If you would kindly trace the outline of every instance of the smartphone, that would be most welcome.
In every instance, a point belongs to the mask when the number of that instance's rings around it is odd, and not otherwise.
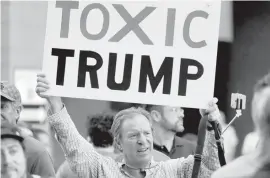
[[[242,110],[246,109],[246,95],[245,95],[238,93],[232,93],[231,98],[231,107],[234,109],[238,110]]]

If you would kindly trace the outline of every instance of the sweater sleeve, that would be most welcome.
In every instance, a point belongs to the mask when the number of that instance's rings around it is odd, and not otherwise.
[[[59,142],[64,152],[66,158],[73,172],[77,174],[79,178],[92,177],[97,177],[102,174],[103,166],[106,165],[112,165],[117,163],[110,158],[104,157],[96,152],[92,144],[85,140],[78,132],[65,107],[61,111],[50,116],[49,116],[48,120],[51,126],[55,131],[57,135],[58,142]]]

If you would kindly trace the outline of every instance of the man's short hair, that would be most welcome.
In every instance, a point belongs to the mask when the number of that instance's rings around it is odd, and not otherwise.
[[[88,120],[88,135],[93,143],[94,146],[99,147],[105,147],[112,146],[113,142],[113,138],[110,132],[110,129],[112,125],[113,121],[113,115],[109,114],[100,114],[90,117],[89,115]]]
[[[135,108],[144,108],[147,106],[145,104],[137,103],[131,103],[129,107],[125,109],[127,109],[132,107]]]
[[[146,106],[145,104],[145,110],[149,112],[151,111],[154,106],[154,105],[147,104]]]
[[[160,105],[154,105],[148,104],[145,106],[145,110],[149,112],[150,112],[155,109],[158,109],[156,108]]]

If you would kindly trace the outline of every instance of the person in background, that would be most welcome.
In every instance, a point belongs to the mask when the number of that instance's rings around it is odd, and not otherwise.
[[[255,131],[251,131],[253,132],[248,133],[245,138],[243,142],[242,148],[241,150],[241,154],[244,155],[249,153],[255,150],[258,144],[259,140],[259,136],[257,132]]]
[[[38,130],[36,127],[34,130],[33,128],[34,138],[41,142],[45,148],[50,155],[52,156],[53,152],[52,147],[51,137],[50,134],[46,131],[42,129],[38,128]]]
[[[176,133],[179,132],[183,132],[184,130],[183,120],[184,116],[184,110],[180,107],[163,106],[155,105],[146,105],[145,109],[150,113],[152,117],[153,127],[154,149],[159,151],[171,158],[177,158],[186,157],[195,153],[196,145],[190,141],[177,136]]]
[[[224,153],[226,161],[226,163],[228,163],[235,159],[235,155],[238,144],[239,141],[235,130],[233,126],[231,124],[231,126],[227,128],[227,129],[222,136],[224,144]],[[225,129],[227,127],[226,118],[224,112],[220,111],[221,115],[220,119],[220,125],[222,129]]]
[[[55,172],[52,160],[50,156],[43,145],[37,140],[30,136],[25,135],[23,142],[24,147],[25,145],[25,150],[27,161],[27,169],[30,174],[33,174],[48,177],[53,177],[55,176]],[[17,88],[13,85],[6,82],[1,82],[1,122],[8,122],[11,124],[16,125],[18,122],[22,108],[21,97],[20,93]]]
[[[92,117],[88,117],[87,139],[88,142],[92,143],[96,151],[100,154],[115,159],[119,155],[115,153],[115,151],[113,145],[113,138],[110,132],[110,129],[113,122],[113,116],[109,114],[100,114]],[[69,166],[67,161],[65,161],[59,168],[56,174],[56,178],[76,178],[77,176],[76,174],[72,172]]]
[[[270,73],[265,76],[260,80],[257,83],[254,88],[253,98],[251,105],[251,114],[253,122],[255,127],[255,131],[257,134],[260,140],[257,147],[253,151],[238,158],[213,173],[212,178],[269,178],[270,172],[270,108]]]
[[[117,156],[117,154],[115,154],[115,151],[113,145],[113,138],[110,132],[110,129],[112,125],[113,121],[113,115],[104,113],[103,114],[99,114],[92,117],[88,117],[88,126],[87,130],[88,134],[87,138],[88,142],[92,143],[95,147],[95,148],[99,153],[113,158],[114,160]]]
[[[20,129],[14,125],[11,124],[5,121],[4,120],[1,124],[1,177],[4,178],[40,178],[40,176],[35,175],[31,175],[27,170],[27,161],[25,153],[25,147],[23,143],[24,138],[21,136],[19,134]]]

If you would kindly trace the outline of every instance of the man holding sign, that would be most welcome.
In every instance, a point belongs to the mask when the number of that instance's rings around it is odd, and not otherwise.
[[[71,168],[79,177],[86,178],[90,177],[103,178],[118,178],[133,177],[140,178],[144,177],[155,178],[171,177],[169,178],[187,177],[191,177],[194,160],[194,156],[191,155],[185,159],[185,158],[172,159],[167,161],[155,162],[152,158],[153,144],[151,116],[149,113],[142,109],[131,108],[118,112],[114,118],[111,130],[114,138],[114,145],[124,156],[123,162],[117,162],[111,158],[102,155],[96,152],[92,144],[87,141],[79,134],[66,109],[62,102],[60,97],[49,96],[42,94],[48,91],[50,87],[44,74],[40,75],[38,75],[36,91],[39,96],[47,99],[50,104],[51,114],[48,119],[51,127],[55,130],[57,137]],[[220,167],[218,156],[218,151],[214,144],[216,142],[213,129],[206,132],[206,138],[201,159],[203,159],[199,173],[199,177],[202,178],[210,177],[212,173]],[[219,111],[216,104],[217,100],[213,100],[209,104],[207,109],[200,112],[203,113],[207,113],[208,121],[217,122],[219,114]]]
[[[193,156],[161,162],[155,162],[152,158],[153,142],[151,116],[145,110],[132,108],[121,111],[116,115],[111,129],[114,139],[115,148],[124,154],[123,163],[116,162],[97,153],[93,148],[78,132],[59,96],[138,103],[199,108],[204,108],[208,121],[216,121],[219,112],[215,101],[209,102],[213,96],[219,25],[221,1],[203,2],[179,1],[136,3],[95,3],[87,1],[56,1],[48,4],[47,31],[44,50],[43,74],[38,76],[37,93],[48,100],[51,107],[52,115],[47,119],[56,132],[60,143],[72,169],[80,177],[100,177],[115,178],[134,177],[139,178],[144,177],[157,178],[170,177],[191,177],[194,160]],[[219,167],[217,148],[212,146],[216,141],[212,130],[207,130],[202,155],[202,162],[199,173],[199,177],[210,177],[211,173]]]

